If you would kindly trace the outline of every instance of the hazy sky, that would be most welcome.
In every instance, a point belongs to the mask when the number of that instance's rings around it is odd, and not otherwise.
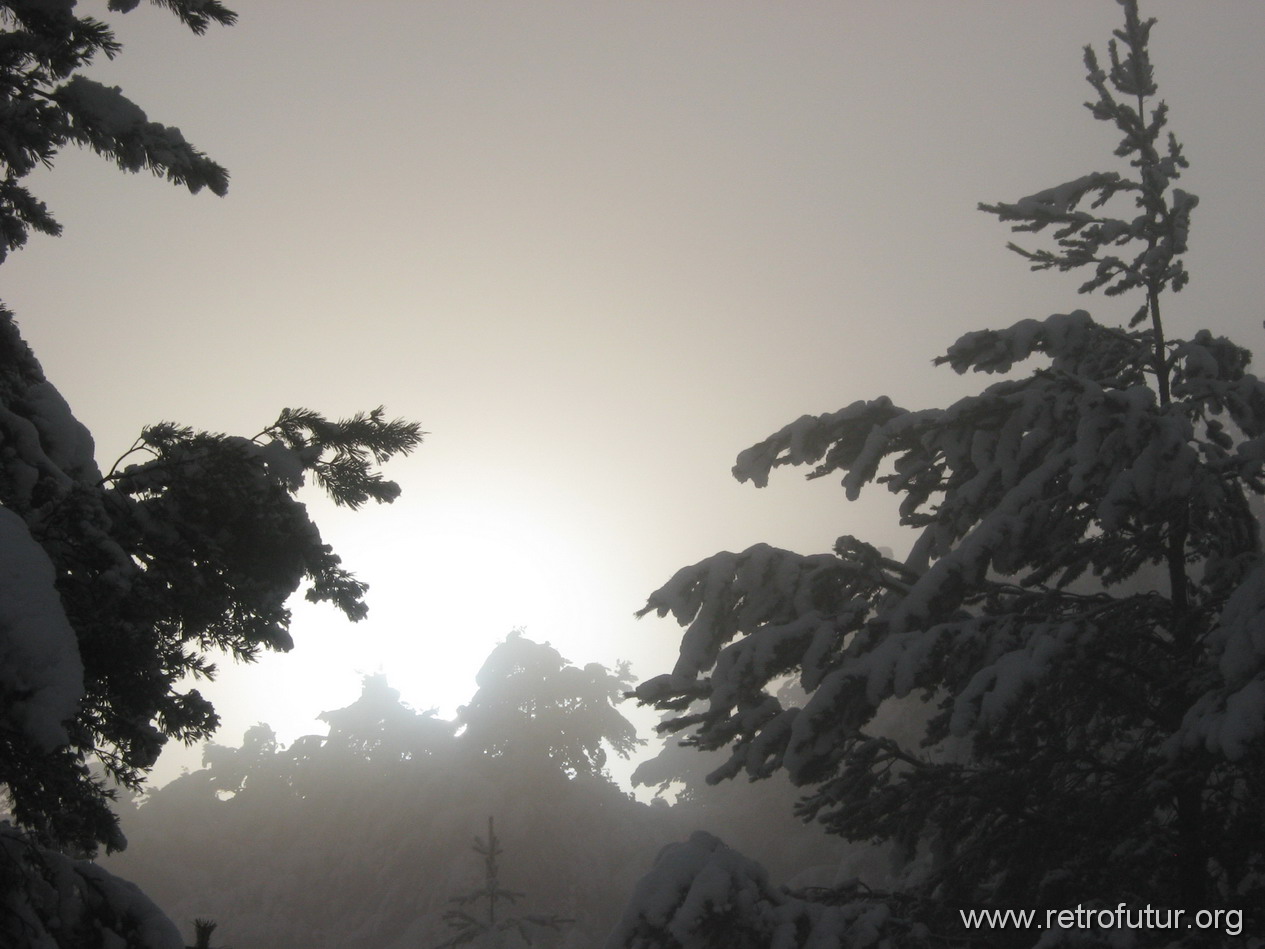
[[[388,468],[405,492],[396,505],[349,514],[309,497],[325,538],[370,585],[370,619],[353,627],[328,608],[296,607],[294,653],[226,671],[211,689],[230,745],[255,721],[269,721],[284,741],[321,729],[314,716],[354,699],[362,673],[384,671],[409,703],[450,713],[474,692],[473,675],[493,644],[517,625],[579,663],[629,658],[643,677],[669,669],[680,633],[673,623],[631,615],[679,566],[760,541],[815,553],[845,532],[900,547],[891,503],[874,490],[849,506],[838,487],[786,472],[762,492],[729,477],[735,454],[795,418],[886,393],[909,408],[941,403],[989,380],[959,378],[929,362],[963,332],[1082,307],[1108,320],[1120,305],[1074,294],[1077,278],[1032,273],[1003,247],[1010,234],[975,203],[1013,199],[1113,164],[1114,130],[1089,118],[1080,49],[1090,41],[1101,51],[1121,12],[1112,0],[835,0],[828,2],[713,0],[479,0],[280,3],[238,0],[239,25],[197,39],[159,8],[109,15],[125,51],[93,72],[229,167],[229,197],[191,196],[147,175],[126,176],[93,155],[68,152],[32,185],[66,227],[61,239],[37,238],[0,268],[0,290],[50,377],[93,433],[106,468],[147,424],[162,420],[252,436],[290,405],[341,415],[382,404],[431,432],[418,454]],[[1265,4],[1250,0],[1143,0],[1143,14],[1159,17],[1152,45],[1162,94],[1193,165],[1183,184],[1202,198],[1192,227],[1191,283],[1165,314],[1176,333],[1207,326],[1257,350],[1265,344],[1264,58]],[[199,758],[188,752],[160,763],[162,777]]]

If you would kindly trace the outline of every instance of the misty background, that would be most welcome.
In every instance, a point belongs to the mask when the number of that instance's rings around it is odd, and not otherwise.
[[[404,703],[449,718],[470,698],[483,659],[516,626],[578,664],[629,661],[638,680],[671,668],[680,632],[670,620],[632,619],[646,597],[685,563],[761,541],[805,552],[824,551],[844,532],[902,550],[892,504],[875,490],[849,505],[836,485],[805,483],[791,472],[761,492],[728,476],[735,454],[796,417],[886,393],[906,407],[940,404],[977,386],[929,363],[963,332],[1083,306],[1110,323],[1112,301],[1075,297],[1076,276],[1034,275],[1003,247],[1009,232],[973,208],[1078,176],[1111,138],[1077,103],[1088,98],[1079,51],[1118,25],[1116,3],[672,3],[381,3],[361,8],[317,0],[301,6],[239,2],[239,24],[198,38],[156,9],[113,18],[124,54],[91,69],[231,170],[229,197],[190,196],[146,175],[123,177],[95,156],[69,151],[31,185],[66,228],[62,238],[35,237],[5,264],[2,292],[49,376],[94,436],[104,468],[159,419],[250,436],[292,405],[340,416],[381,403],[430,432],[421,450],[387,470],[405,492],[395,504],[351,513],[308,498],[326,540],[370,586],[370,619],[353,627],[331,610],[295,603],[295,651],[243,667],[224,662],[219,680],[205,689],[224,718],[219,740],[236,745],[248,727],[267,721],[283,746],[320,729],[317,714],[355,702],[365,676],[383,672]],[[1259,185],[1265,6],[1150,0],[1143,13],[1159,18],[1151,49],[1192,169],[1183,182],[1200,197],[1189,263],[1193,279],[1167,316],[1175,334],[1210,324],[1250,348],[1261,346],[1265,274],[1243,266],[1243,248],[1265,246],[1265,203]],[[155,785],[200,766],[202,749],[169,747],[157,767]],[[655,718],[622,706],[646,736]]]

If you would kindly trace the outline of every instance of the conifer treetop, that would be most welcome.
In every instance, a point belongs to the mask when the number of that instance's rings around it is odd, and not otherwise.
[[[455,932],[451,938],[436,945],[433,949],[453,949],[458,946],[476,943],[488,938],[498,939],[507,934],[515,934],[529,947],[540,930],[560,931],[575,920],[559,916],[534,914],[518,916],[505,915],[501,904],[514,904],[526,894],[500,886],[498,859],[503,851],[495,834],[493,817],[489,815],[487,838],[474,837],[472,848],[484,859],[484,881],[480,887],[449,899],[455,906],[443,914],[444,921]],[[473,909],[481,904],[484,910]]]

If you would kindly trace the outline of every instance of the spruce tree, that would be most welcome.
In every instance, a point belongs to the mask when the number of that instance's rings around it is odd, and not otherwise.
[[[500,949],[512,933],[523,945],[531,945],[538,931],[559,931],[573,921],[556,915],[509,915],[509,908],[526,894],[504,888],[500,883],[499,857],[503,852],[494,830],[494,819],[489,815],[487,840],[475,837],[472,847],[484,861],[484,880],[481,886],[469,892],[449,899],[456,906],[443,914],[445,922],[455,932],[451,938],[437,945],[434,949],[453,949],[458,946],[469,945]]]
[[[1053,237],[1047,248],[1009,245],[1037,270],[1086,271],[1081,290],[1137,300],[1128,325],[1105,325],[1082,309],[964,335],[935,362],[955,369],[1009,376],[943,409],[908,410],[883,397],[795,421],[740,455],[733,474],[762,488],[778,466],[811,465],[808,478],[839,476],[850,500],[873,483],[901,496],[900,522],[918,533],[903,561],[848,535],[831,552],[806,556],[762,545],[712,557],[678,572],[641,611],[672,615],[686,628],[676,668],[637,687],[638,699],[675,713],[666,726],[702,749],[730,749],[713,780],[785,770],[806,792],[799,812],[852,841],[889,841],[904,867],[899,889],[886,900],[856,888],[832,896],[840,941],[861,905],[887,905],[889,936],[1035,945],[1042,931],[982,931],[963,928],[961,907],[1172,907],[1187,911],[1265,906],[1265,568],[1256,500],[1265,489],[1265,385],[1249,372],[1250,353],[1209,329],[1178,339],[1164,326],[1165,305],[1188,281],[1183,261],[1195,197],[1176,185],[1187,164],[1157,93],[1148,47],[1151,27],[1132,0],[1120,0],[1125,17],[1102,64],[1091,46],[1084,51],[1093,117],[1117,130],[1119,169],[1088,174],[1013,202],[980,205],[1019,232]],[[1118,945],[1163,945],[1190,933],[1125,927]],[[1042,944],[1107,937],[1098,931],[1054,928]],[[826,917],[801,915],[795,946]],[[799,704],[778,697],[788,678],[807,695]],[[1198,933],[1201,945],[1221,945],[1224,929]]]

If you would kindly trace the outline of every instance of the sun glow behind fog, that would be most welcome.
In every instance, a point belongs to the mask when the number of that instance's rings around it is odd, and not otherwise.
[[[1009,233],[971,210],[977,200],[1011,200],[1096,153],[1100,133],[1077,106],[1079,44],[1116,26],[1117,12],[1097,4],[1041,9],[1038,45],[1004,41],[1035,29],[1032,10],[1001,5],[969,15],[924,2],[916,10],[808,3],[791,11],[736,7],[717,19],[706,5],[505,7],[496,18],[475,7],[422,5],[345,30],[342,7],[315,1],[294,56],[277,58],[277,38],[294,35],[289,9],[260,7],[233,29],[191,39],[160,14],[120,18],[129,48],[99,79],[122,86],[158,120],[175,122],[235,175],[227,201],[193,200],[69,151],[37,193],[65,218],[66,236],[33,244],[6,263],[6,293],[52,378],[103,445],[129,445],[139,426],[165,417],[217,431],[252,434],[286,403],[341,415],[382,404],[433,432],[414,456],[386,467],[404,491],[396,504],[349,513],[303,491],[325,539],[369,589],[370,618],[351,625],[332,606],[293,600],[295,650],[240,667],[220,656],[221,679],[205,689],[224,719],[215,741],[236,746],[246,727],[266,720],[284,743],[326,729],[315,716],[355,701],[363,675],[382,672],[410,705],[450,716],[475,693],[474,675],[496,642],[517,626],[578,664],[632,659],[640,679],[671,669],[681,631],[670,618],[633,625],[632,612],[681,565],[761,541],[813,554],[845,532],[904,551],[893,497],[875,486],[845,505],[834,476],[808,485],[785,469],[761,492],[728,477],[736,453],[799,416],[886,394],[908,409],[946,404],[987,382],[927,364],[962,332],[1091,304],[1100,319],[1105,304],[1033,275],[1001,249]],[[1252,138],[1214,148],[1214,135],[1259,133],[1251,123],[1224,126],[1225,79],[1166,52],[1164,73],[1181,96],[1202,205],[1198,276],[1182,297],[1192,314],[1259,297],[1233,249],[1254,240],[1212,229],[1258,222],[1237,156],[1260,153]],[[1229,19],[1154,0],[1166,49],[1226,33]],[[1241,43],[1227,68],[1247,109],[1260,61]],[[166,753],[155,783],[199,762],[199,749]],[[320,110],[294,109],[292,89],[303,88]],[[337,189],[338,214],[310,197]],[[330,73],[330,52],[359,68]],[[354,174],[372,152],[374,175]]]
[[[441,717],[451,718],[476,692],[475,675],[494,646],[516,627],[537,641],[549,641],[576,664],[616,664],[609,636],[594,628],[594,617],[609,616],[612,597],[599,563],[584,554],[596,528],[558,510],[557,499],[539,497],[533,506],[468,486],[466,492],[425,497],[425,488],[414,487],[389,508],[348,512],[307,497],[323,536],[357,577],[368,582],[369,618],[353,625],[328,604],[308,604],[299,593],[292,599],[294,648],[289,653],[266,653],[248,665],[217,656],[219,672],[215,681],[189,683],[212,699],[223,721],[212,741],[236,747],[245,729],[263,720],[286,746],[302,735],[326,733],[318,714],[354,702],[364,676],[383,672],[406,703],[420,710],[435,708]],[[198,769],[202,750],[171,745],[164,754],[153,783],[161,785],[184,769]]]
[[[356,554],[357,569],[375,581],[370,592],[372,631],[365,634],[380,668],[409,701],[422,707],[437,707],[448,716],[474,692],[474,675],[493,646],[514,628],[523,627],[530,637],[553,640],[559,647],[582,636],[583,610],[577,601],[593,594],[578,542],[566,533],[566,527],[534,510],[510,508],[472,498],[465,503],[425,510],[418,518],[406,517],[388,539],[379,534]]]

